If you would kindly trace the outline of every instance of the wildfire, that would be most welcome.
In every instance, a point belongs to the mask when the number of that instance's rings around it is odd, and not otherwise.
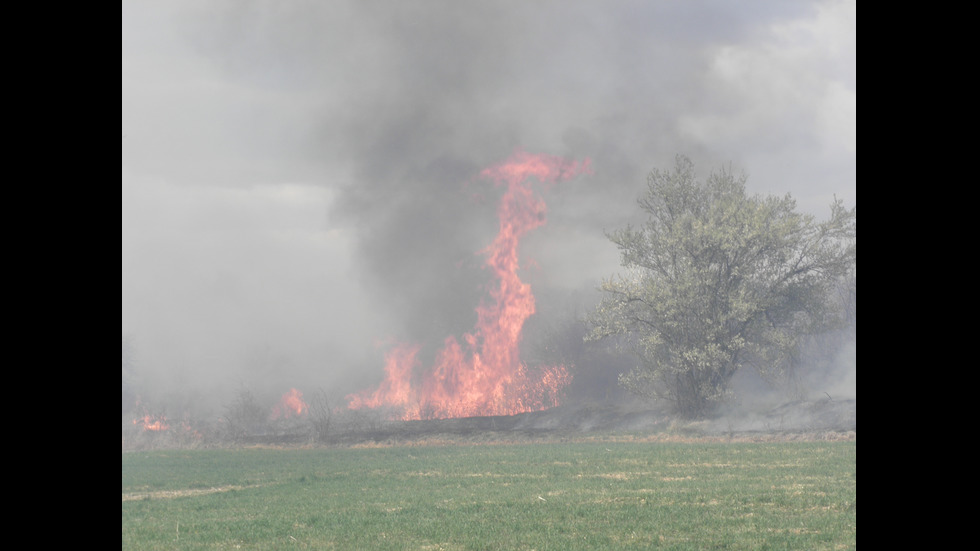
[[[170,427],[167,423],[167,419],[163,415],[155,416],[147,414],[142,417],[133,420],[133,424],[138,425],[142,425],[143,431],[165,431],[170,429]]]
[[[491,245],[480,252],[486,256],[486,265],[496,278],[497,285],[489,291],[490,302],[483,301],[476,308],[478,320],[474,331],[464,335],[462,346],[454,336],[447,336],[432,367],[423,375],[419,384],[413,376],[420,346],[412,343],[397,344],[385,357],[385,379],[376,390],[347,396],[350,409],[391,407],[400,419],[445,418],[484,415],[506,415],[539,410],[558,405],[559,393],[572,379],[564,365],[539,368],[530,373],[518,356],[523,323],[535,312],[535,302],[530,286],[518,279],[518,246],[521,236],[545,223],[546,204],[533,193],[526,179],[532,176],[545,183],[554,183],[589,171],[589,160],[579,163],[548,155],[534,155],[519,151],[506,161],[482,171],[480,175],[506,188],[498,207],[499,231]]]
[[[278,405],[273,408],[272,419],[298,417],[308,411],[308,405],[302,400],[302,393],[298,390],[293,388],[283,395]]]

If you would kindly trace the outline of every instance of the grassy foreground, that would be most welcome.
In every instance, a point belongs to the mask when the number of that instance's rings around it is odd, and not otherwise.
[[[173,450],[122,454],[122,546],[123,550],[202,549],[426,549],[430,550],[495,549],[559,550],[588,549],[853,549],[856,545],[856,442],[717,443],[599,442],[328,449]]]

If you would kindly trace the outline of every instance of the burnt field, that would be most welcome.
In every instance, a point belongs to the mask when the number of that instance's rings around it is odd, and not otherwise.
[[[334,441],[341,444],[386,443],[409,443],[430,440],[463,441],[494,441],[608,439],[626,438],[631,439],[702,439],[778,440],[851,439],[856,434],[856,400],[826,400],[811,402],[792,402],[758,413],[734,413],[711,420],[697,421],[682,421],[660,409],[645,408],[632,405],[618,405],[562,406],[542,411],[506,416],[489,416],[446,419],[386,422],[375,428],[337,432]]]
[[[611,404],[565,405],[541,411],[510,415],[403,421],[383,419],[381,411],[355,412],[348,411],[334,416],[327,431],[317,434],[306,420],[296,419],[289,423],[235,436],[211,432],[192,438],[171,430],[163,433],[145,432],[124,434],[123,450],[183,448],[278,446],[379,446],[584,441],[789,441],[855,440],[856,436],[856,399],[827,399],[813,401],[797,401],[755,411],[735,411],[710,420],[690,421],[680,419],[665,410],[636,404]]]

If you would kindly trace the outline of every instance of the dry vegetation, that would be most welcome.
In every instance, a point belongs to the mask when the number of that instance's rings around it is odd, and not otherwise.
[[[856,402],[852,400],[826,400],[811,402],[793,402],[762,412],[736,412],[710,420],[685,421],[669,414],[665,410],[623,405],[593,404],[576,407],[566,406],[516,415],[416,421],[383,421],[379,414],[335,415],[326,431],[323,424],[296,420],[288,426],[251,434],[236,433],[230,437],[191,438],[175,431],[168,433],[153,433],[131,430],[123,434],[123,451],[174,448],[297,448],[327,446],[366,448],[372,447],[501,444],[541,442],[725,442],[830,441],[856,440]]]

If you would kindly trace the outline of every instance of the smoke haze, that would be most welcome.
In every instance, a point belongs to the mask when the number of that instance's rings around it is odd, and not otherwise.
[[[122,328],[132,350],[132,375],[144,387],[227,391],[242,386],[265,388],[277,397],[291,387],[357,391],[380,382],[386,341],[421,342],[430,358],[445,337],[470,330],[490,279],[480,255],[496,234],[496,208],[501,191],[476,175],[519,150],[591,161],[592,173],[539,190],[547,206],[547,223],[527,236],[521,247],[523,279],[533,286],[541,319],[562,315],[562,297],[588,290],[619,269],[618,252],[602,233],[637,220],[636,201],[651,169],[672,167],[675,153],[691,156],[702,175],[723,165],[747,172],[750,193],[792,194],[801,210],[825,219],[834,195],[851,207],[856,201],[856,9],[854,1],[768,2],[513,1],[470,3],[447,1],[185,1],[131,1],[122,4]]]

